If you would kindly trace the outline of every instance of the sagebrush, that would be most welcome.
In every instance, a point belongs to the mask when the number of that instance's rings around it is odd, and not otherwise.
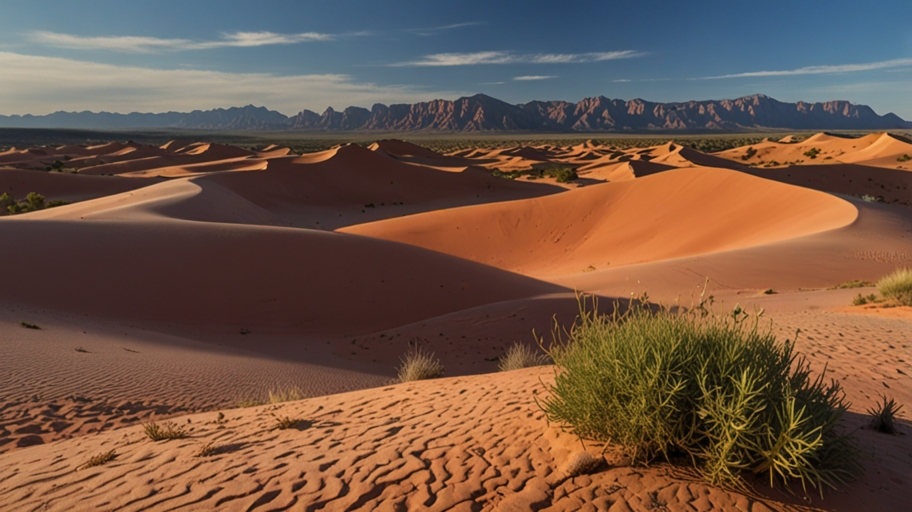
[[[836,426],[848,406],[838,382],[825,380],[824,374],[813,375],[806,360],[794,351],[794,341],[778,342],[769,329],[761,329],[759,315],[749,315],[737,308],[730,314],[711,313],[705,309],[679,314],[632,304],[626,312],[606,316],[582,307],[579,322],[564,336],[557,336],[548,350],[557,367],[550,395],[541,404],[549,419],[560,424],[582,438],[621,445],[636,462],[684,457],[698,467],[710,483],[743,486],[744,473],[760,474],[774,486],[777,480],[787,485],[796,480],[822,490],[845,482],[860,468],[855,441]]]

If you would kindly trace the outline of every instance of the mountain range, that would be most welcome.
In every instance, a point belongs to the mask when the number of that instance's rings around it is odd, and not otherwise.
[[[879,116],[870,107],[843,101],[786,103],[760,94],[729,100],[694,101],[675,103],[659,103],[636,99],[625,101],[602,96],[587,98],[575,103],[564,101],[533,101],[522,104],[511,104],[483,94],[451,100],[438,100],[411,104],[375,105],[370,109],[351,106],[340,112],[329,107],[321,115],[307,109],[291,117],[260,107],[248,106],[204,111],[156,113],[58,112],[41,116],[0,116],[0,127],[96,129],[177,129],[232,130],[483,132],[625,132],[634,133],[654,131],[733,131],[767,129],[812,130],[883,130],[912,128],[912,124],[891,113]]]

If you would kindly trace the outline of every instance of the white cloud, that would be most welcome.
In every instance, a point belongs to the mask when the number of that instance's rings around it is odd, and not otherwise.
[[[912,59],[897,59],[893,60],[858,64],[856,64],[813,66],[804,67],[792,70],[766,71],[758,71],[707,77],[700,78],[702,79],[717,79],[751,77],[767,77],[801,75],[827,74],[844,73],[866,71],[912,66]]]
[[[549,79],[558,78],[557,76],[549,75],[528,75],[522,76],[513,77],[513,81],[534,81],[545,80]]]
[[[630,79],[615,79],[617,80],[612,80],[613,83],[625,83],[632,82],[632,80]]]
[[[164,39],[151,37],[119,36],[86,37],[82,36],[44,31],[34,31],[27,34],[28,39],[35,43],[61,48],[85,50],[105,50],[140,53],[151,53],[161,51],[203,50],[230,47],[253,47],[269,45],[283,45],[317,41],[327,41],[335,39],[336,35],[311,32],[292,34],[281,34],[270,32],[240,32],[224,34],[221,39],[212,41],[196,41],[188,39]]]
[[[0,51],[0,114],[44,114],[59,110],[81,110],[127,112],[160,112],[172,110],[185,111],[252,104],[265,106],[290,115],[307,108],[318,112],[331,104],[341,109],[351,105],[369,106],[376,102],[389,103],[406,103],[461,96],[464,92],[444,91],[428,91],[408,86],[388,86],[356,82],[348,75],[334,74],[280,76],[263,73],[233,73],[199,70],[168,70],[118,66],[53,57],[32,56]]]
[[[408,66],[423,67],[458,66],[488,64],[519,64],[523,63],[540,64],[558,64],[596,62],[645,56],[645,53],[630,50],[610,52],[592,52],[576,54],[515,54],[511,52],[499,51],[491,51],[468,53],[444,53],[428,55],[419,60],[392,64],[394,66],[404,67]]]

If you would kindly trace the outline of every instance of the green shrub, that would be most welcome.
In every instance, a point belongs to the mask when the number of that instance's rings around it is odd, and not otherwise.
[[[755,156],[757,152],[753,147],[748,147],[744,155],[742,155],[741,159],[745,161],[749,160]]]
[[[904,162],[912,160],[912,156],[911,156],[907,154],[904,154],[896,159],[899,162]]]
[[[821,151],[819,148],[812,148],[810,149],[804,153],[804,156],[814,160]]]
[[[869,287],[873,287],[874,283],[868,281],[860,280],[855,280],[851,281],[845,282],[830,288],[828,288],[832,290],[839,289],[849,289]]]
[[[575,169],[569,168],[555,168],[553,169],[549,169],[545,172],[547,176],[552,177],[559,183],[568,183],[578,179],[578,175]]]
[[[912,268],[901,268],[896,270],[892,273],[880,279],[877,283],[877,287],[884,298],[901,305],[912,306]]]
[[[523,344],[515,342],[499,360],[498,367],[500,371],[508,371],[532,367],[548,365],[550,361],[546,354],[539,352]]]
[[[895,414],[903,407],[896,404],[895,399],[888,399],[882,395],[882,402],[867,412],[872,416],[871,425],[877,431],[890,434],[898,434],[895,423]]]
[[[836,425],[847,407],[838,382],[825,382],[823,374],[813,377],[806,360],[794,352],[794,342],[778,343],[769,330],[759,329],[759,316],[751,317],[738,308],[729,316],[695,311],[681,314],[632,305],[627,313],[602,316],[582,308],[579,322],[568,334],[566,342],[557,336],[549,351],[557,369],[550,396],[541,403],[547,416],[582,438],[618,444],[636,461],[648,462],[660,456],[670,460],[682,455],[699,467],[709,482],[743,487],[742,472],[768,477],[772,486],[778,479],[787,485],[796,480],[821,490],[846,481],[860,466],[854,440],[836,431]]]
[[[402,360],[401,366],[397,368],[399,381],[404,382],[419,380],[438,378],[443,376],[445,369],[433,353],[425,352],[419,345],[413,345],[406,354]]]
[[[870,303],[873,304],[878,302],[878,297],[874,294],[870,294],[866,296],[859,293],[856,297],[853,298],[852,304],[855,306],[865,305]]]

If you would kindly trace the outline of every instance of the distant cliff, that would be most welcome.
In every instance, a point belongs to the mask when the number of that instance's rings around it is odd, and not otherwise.
[[[883,130],[912,128],[912,124],[893,114],[878,115],[870,107],[842,101],[818,103],[785,103],[763,95],[748,96],[732,100],[693,101],[680,103],[656,103],[638,99],[626,101],[602,97],[587,98],[575,103],[560,101],[536,101],[515,105],[481,94],[452,101],[440,100],[412,104],[374,105],[370,110],[359,107],[349,107],[340,112],[330,108],[321,114],[306,110],[292,117],[261,107],[248,106],[186,113],[130,114],[79,112],[59,112],[43,116],[0,116],[0,127],[105,129],[141,129],[166,128],[232,130],[363,131],[413,131],[448,132],[515,131],[568,132],[635,132],[689,130],[732,131],[766,129],[812,130]]]

